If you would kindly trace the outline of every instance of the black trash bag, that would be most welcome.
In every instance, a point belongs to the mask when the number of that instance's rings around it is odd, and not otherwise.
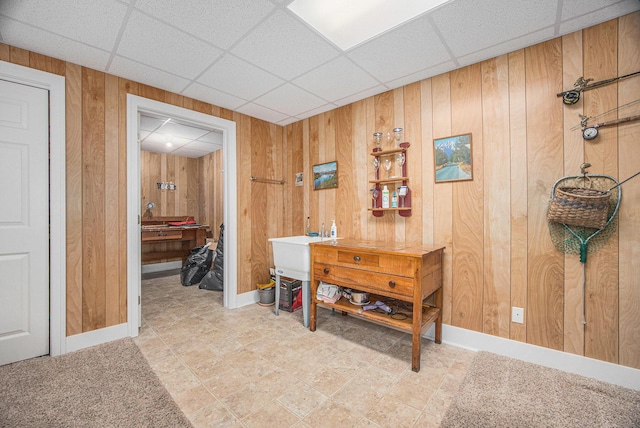
[[[213,261],[213,269],[206,274],[199,286],[200,289],[219,291],[223,291],[223,259],[224,255],[223,250],[223,242],[224,224],[221,224],[220,229],[220,233]]]
[[[223,291],[223,279],[220,274],[213,270],[207,271],[207,273],[199,284],[199,288],[202,289],[216,291]]]
[[[181,276],[181,282],[183,286],[190,286],[199,283],[206,274],[210,270],[213,258],[213,252],[208,249],[209,245],[203,245],[205,246],[196,247],[192,249],[185,263],[181,269],[180,278]]]

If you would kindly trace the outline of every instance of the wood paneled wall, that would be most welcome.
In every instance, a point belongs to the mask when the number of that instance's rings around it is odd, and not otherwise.
[[[589,256],[587,267],[587,325],[581,325],[581,265],[576,256],[560,254],[551,245],[544,214],[553,182],[562,176],[577,174],[583,160],[593,165],[590,171],[625,178],[640,169],[639,122],[603,129],[598,139],[586,143],[572,127],[578,122],[578,113],[596,115],[640,98],[640,81],[637,77],[584,93],[582,102],[565,107],[555,95],[581,76],[603,79],[640,70],[640,12],[553,40],[415,83],[282,127],[168,92],[0,43],[0,59],[67,77],[67,335],[86,332],[126,321],[126,94],[135,94],[237,122],[238,293],[254,290],[256,282],[265,282],[273,259],[268,238],[302,233],[307,215],[314,229],[335,219],[341,236],[372,240],[445,245],[443,318],[448,324],[629,366],[640,368],[640,187],[635,181],[625,185],[617,232],[602,250]],[[367,212],[370,200],[372,132],[390,130],[397,125],[404,128],[405,139],[411,142],[407,164],[413,198],[412,216],[406,218],[388,214],[376,219]],[[433,138],[472,132],[473,138],[474,181],[434,184]],[[339,188],[313,192],[310,181],[312,165],[337,159],[339,167]],[[511,306],[525,307],[525,324],[510,323]],[[285,185],[250,182],[249,176],[284,179]],[[640,113],[637,103],[619,112],[620,118]],[[304,187],[293,186],[295,172],[304,172]],[[197,168],[207,168],[204,159]]]
[[[606,174],[622,179],[640,170],[640,121],[602,129],[598,139],[586,142],[573,127],[580,122],[578,114],[595,116],[640,99],[640,76],[582,93],[582,101],[567,107],[555,94],[571,87],[578,76],[593,77],[596,81],[640,70],[640,12],[400,88],[285,126],[285,145],[295,146],[302,141],[305,178],[314,164],[337,160],[339,167],[339,188],[314,192],[307,179],[301,219],[311,216],[312,228],[336,218],[340,236],[383,241],[445,245],[444,274],[444,322],[451,325],[633,367],[640,367],[640,181],[625,183],[617,232],[600,251],[590,254],[586,266],[586,325],[582,324],[582,266],[577,255],[566,255],[553,248],[545,215],[552,186],[561,176],[578,174],[582,162],[592,163],[589,173]],[[371,202],[368,192],[373,173],[370,155],[373,131],[389,132],[395,126],[404,127],[405,139],[411,143],[408,153],[408,172],[413,199],[412,216],[404,218],[388,212],[378,219],[366,211]],[[472,132],[473,152],[473,181],[434,184],[433,138]],[[603,120],[639,114],[640,104],[633,104]],[[525,308],[525,324],[511,323],[511,306]],[[297,225],[294,231],[301,234],[303,228]]]
[[[238,255],[238,275],[238,293],[255,290],[257,282],[266,282],[269,276],[270,248],[267,237],[293,233],[294,224],[302,227],[302,220],[294,219],[297,213],[285,208],[291,199],[284,196],[288,193],[302,207],[302,188],[292,189],[293,177],[293,161],[301,165],[301,146],[287,149],[283,146],[282,127],[227,110],[219,107],[77,65],[0,43],[0,60],[64,76],[66,80],[66,216],[67,238],[66,271],[66,319],[68,336],[116,325],[127,321],[126,176],[126,95],[132,94],[234,121],[237,125],[238,223]],[[168,192],[154,196],[161,212],[178,211],[197,215],[210,224],[216,238],[222,221],[222,203],[206,197],[222,189],[222,176],[208,179],[203,175],[211,171],[220,174],[222,162],[221,151],[198,160],[176,160],[157,163],[160,174],[174,175],[181,196],[176,199],[168,198]],[[249,181],[250,175],[285,178],[286,186],[255,184]],[[202,173],[192,179],[189,175],[193,170]],[[147,190],[151,192],[153,186],[147,182]]]
[[[198,159],[145,151],[141,151],[140,161],[141,185],[141,200],[140,213],[146,217],[148,202],[154,202],[156,206],[152,211],[153,216],[194,216],[196,221],[205,224],[205,220],[201,218],[203,211],[199,208],[202,201],[200,197],[200,185],[208,180],[200,171],[200,166],[203,162]],[[176,184],[176,191],[158,189],[157,182],[171,182]]]
[[[211,237],[216,240],[219,238],[220,230],[220,226],[223,222],[224,193],[224,183],[223,150],[218,150],[214,152],[197,159],[198,163],[198,206],[199,210],[198,217],[198,222],[210,225]]]

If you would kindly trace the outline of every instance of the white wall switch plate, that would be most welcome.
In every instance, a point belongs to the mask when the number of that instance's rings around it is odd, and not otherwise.
[[[523,324],[524,322],[524,308],[512,307],[512,322],[517,323]]]

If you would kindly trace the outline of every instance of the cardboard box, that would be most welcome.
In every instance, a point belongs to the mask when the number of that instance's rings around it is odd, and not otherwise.
[[[302,308],[302,281],[285,277],[281,277],[280,294],[279,309],[290,312],[294,312]]]

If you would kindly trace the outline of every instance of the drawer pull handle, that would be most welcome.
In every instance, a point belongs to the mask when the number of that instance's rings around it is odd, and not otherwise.
[[[354,261],[359,262],[361,260],[360,256],[354,256]]]
[[[324,268],[323,272],[325,273],[323,274],[328,274],[330,270],[329,268]]]
[[[396,282],[392,280],[390,281],[389,282],[389,287],[394,288],[396,286]]]

